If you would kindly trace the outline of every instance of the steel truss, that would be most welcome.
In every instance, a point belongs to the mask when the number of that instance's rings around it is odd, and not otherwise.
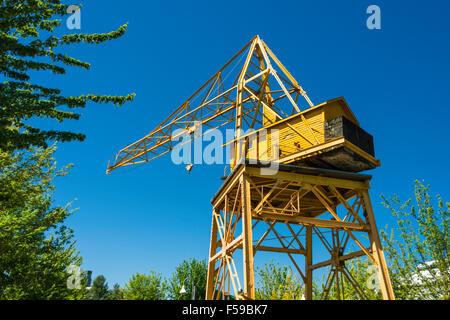
[[[380,287],[384,299],[394,299],[392,288],[368,192],[370,175],[353,174],[354,178],[341,178],[280,171],[272,176],[262,175],[260,168],[239,165],[233,172],[213,199],[213,210],[206,299],[227,299],[234,297],[241,299],[255,299],[254,260],[255,254],[260,251],[267,251],[287,254],[305,285],[305,299],[312,299],[312,271],[329,266],[329,273],[324,284],[323,299],[329,298],[330,289],[334,286],[338,299],[346,299],[342,287],[344,279],[353,286],[361,299],[367,298],[363,290],[346,267],[345,261],[358,257],[367,257],[377,269]],[[313,263],[313,240],[321,243],[329,254],[329,259]],[[243,281],[241,282],[236,268],[235,259],[239,259],[243,266]],[[303,257],[303,268],[298,257]],[[242,248],[242,256],[237,252]]]
[[[246,137],[244,133],[250,129],[259,129],[313,106],[313,104],[303,89],[259,36],[256,36],[246,45],[202,86],[151,132],[141,139],[120,150],[108,163],[107,173],[119,167],[148,162],[182,146],[178,139],[184,135],[191,135],[192,140],[207,134],[213,130],[226,128],[230,124],[235,130],[235,137],[230,141],[225,141],[226,144],[232,143],[235,151],[230,163],[235,163],[242,157],[239,153]],[[302,120],[309,129],[313,138],[307,138],[292,127],[292,134],[299,134],[311,147],[319,144],[317,133],[310,126],[303,115]],[[201,135],[193,135],[201,125],[204,129]],[[302,106],[299,96],[304,98],[307,105]]]

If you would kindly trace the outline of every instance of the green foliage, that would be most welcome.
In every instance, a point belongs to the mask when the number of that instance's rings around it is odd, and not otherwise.
[[[120,285],[116,283],[117,284],[114,284],[113,288],[110,292],[110,293],[107,298],[109,300],[124,300],[124,295],[123,291],[120,287]]]
[[[389,199],[383,197],[385,205],[397,219],[397,229],[390,232],[385,231],[381,232],[384,243],[384,248],[388,259],[394,291],[397,299],[441,299],[450,297],[450,277],[449,248],[450,244],[449,237],[449,215],[450,203],[444,203],[438,194],[434,203],[429,191],[429,186],[424,186],[420,181],[415,181],[414,203],[411,199],[403,203],[395,196]]]
[[[184,260],[181,264],[177,266],[174,273],[169,281],[168,293],[170,298],[174,300],[188,300],[192,299],[192,289],[195,285],[195,300],[204,300],[206,295],[207,267],[206,260],[196,260],[194,257],[188,260]],[[184,284],[186,293],[182,294],[179,292]]]
[[[256,299],[261,300],[300,300],[303,295],[303,283],[296,274],[293,274],[292,269],[285,266],[280,267],[278,263],[274,264],[272,260],[271,262],[265,264],[264,268],[258,268],[256,269],[259,279],[255,294]]]
[[[60,47],[80,43],[97,44],[121,37],[125,32],[127,28],[126,24],[112,32],[100,34],[69,34],[58,37],[54,35],[56,28],[60,26],[62,17],[66,14],[68,5],[61,4],[59,0],[43,0],[39,1],[19,0],[0,0],[0,74],[9,79],[0,84],[0,149],[10,151],[36,146],[47,147],[48,140],[69,141],[77,140],[81,142],[85,138],[84,134],[66,131],[50,130],[42,130],[30,125],[27,120],[37,118],[50,118],[61,122],[68,119],[79,119],[81,114],[65,110],[85,107],[88,101],[99,103],[112,103],[120,106],[125,102],[133,100],[135,94],[124,96],[109,96],[94,94],[75,96],[64,96],[59,88],[47,88],[31,81],[31,72],[42,71],[57,74],[66,74],[66,67],[78,67],[89,70],[90,64],[66,55],[57,51]],[[46,34],[45,38],[40,34]]]
[[[339,280],[336,280],[336,276],[334,277],[332,285],[327,295],[325,296],[324,284],[322,281],[322,288],[316,297],[316,299],[339,300],[382,300],[382,295],[378,283],[377,272],[371,261],[367,258],[358,258],[349,260],[345,261],[345,269],[346,267],[345,275],[341,272],[338,273]],[[353,280],[350,283],[349,279]]]
[[[166,295],[167,286],[165,280],[162,280],[161,274],[151,271],[148,275],[137,273],[132,276],[129,281],[125,286],[123,291],[124,299],[129,300],[161,300],[165,299]]]
[[[83,292],[70,291],[67,287],[67,267],[71,265],[81,265],[81,259],[78,255],[73,238],[73,231],[62,223],[72,214],[68,207],[54,207],[52,203],[52,197],[54,190],[53,180],[57,177],[67,175],[68,166],[58,170],[52,154],[57,150],[55,146],[47,149],[34,148],[28,152],[20,152],[12,153],[0,151],[0,299],[68,299],[83,296]]]
[[[108,286],[106,279],[103,275],[98,275],[94,280],[90,289],[89,290],[88,295],[88,299],[93,300],[105,300],[109,298],[109,294],[110,294]]]

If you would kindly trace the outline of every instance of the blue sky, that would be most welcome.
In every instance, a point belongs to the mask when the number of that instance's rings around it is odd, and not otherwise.
[[[206,258],[209,247],[211,212],[210,200],[221,184],[222,166],[198,166],[188,175],[183,167],[172,164],[170,156],[162,157],[144,166],[127,168],[109,176],[105,174],[107,162],[118,150],[148,133],[199,87],[235,53],[258,33],[317,104],[343,95],[363,128],[374,136],[376,157],[381,160],[381,167],[367,173],[373,174],[371,196],[379,227],[394,223],[388,210],[381,205],[380,194],[391,195],[396,193],[404,200],[412,196],[414,179],[422,179],[446,200],[450,199],[448,184],[450,175],[446,168],[450,156],[448,147],[449,89],[450,53],[448,15],[450,8],[449,1],[428,1],[425,6],[409,1],[298,1],[127,1],[96,0],[84,2],[80,32],[92,33],[107,32],[129,21],[129,30],[122,38],[98,46],[80,45],[64,50],[68,54],[92,64],[91,71],[70,68],[64,77],[41,73],[33,79],[61,89],[68,95],[94,93],[119,95],[136,92],[135,101],[120,108],[108,105],[88,104],[80,121],[66,122],[63,127],[87,134],[86,142],[61,144],[56,155],[59,164],[75,163],[69,176],[57,180],[56,203],[63,204],[76,198],[72,206],[78,210],[68,221],[75,232],[78,247],[84,260],[83,268],[105,276],[110,285],[117,282],[122,285],[133,273],[155,270],[168,277],[182,260],[189,257]],[[366,29],[366,7],[376,3],[381,9],[381,30]],[[57,123],[47,122],[48,127],[57,128]],[[60,32],[74,32],[62,26]]]

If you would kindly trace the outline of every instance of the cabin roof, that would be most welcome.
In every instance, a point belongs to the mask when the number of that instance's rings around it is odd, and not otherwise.
[[[324,102],[306,109],[300,112],[288,117],[282,119],[278,121],[266,126],[265,128],[269,128],[290,120],[300,116],[317,109],[323,108],[330,104],[337,102],[338,103],[347,111],[351,121],[360,126],[360,125],[357,119],[344,98],[345,97],[339,97]]]

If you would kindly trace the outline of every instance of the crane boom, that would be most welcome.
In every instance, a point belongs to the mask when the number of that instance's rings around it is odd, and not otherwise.
[[[200,126],[204,126],[208,129],[203,135],[212,130],[218,129],[234,123],[235,135],[233,142],[239,143],[243,130],[262,128],[301,111],[297,103],[300,95],[304,97],[309,106],[314,106],[306,93],[259,36],[256,36],[248,43],[201,87],[168,117],[146,136],[120,150],[113,158],[112,164],[108,163],[107,174],[116,168],[141,163],[148,162],[177,148],[181,144],[174,144],[177,138],[187,133],[192,133]],[[235,158],[239,159],[240,155],[236,153]],[[199,137],[192,135],[192,140]]]

